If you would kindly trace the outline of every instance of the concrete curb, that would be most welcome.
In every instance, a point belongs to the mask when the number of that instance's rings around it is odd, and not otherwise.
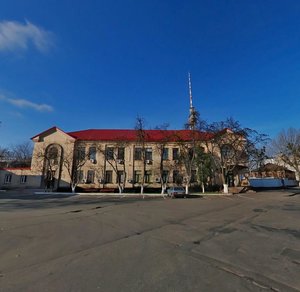
[[[162,194],[152,193],[146,193],[142,195],[138,193],[121,193],[123,194],[117,193],[98,193],[100,192],[94,193],[84,193],[78,192],[74,193],[68,192],[43,192],[37,191],[39,192],[34,192],[34,194],[39,195],[57,195],[78,196],[90,196],[90,197],[94,196],[98,196],[102,197],[103,196],[108,197],[106,196],[117,197],[163,197],[167,197],[167,195],[163,196]],[[226,194],[220,193],[191,193],[188,195],[193,196],[200,196],[198,197],[207,196],[230,196],[233,194],[231,193]]]
[[[138,193],[125,193],[119,194],[121,193],[102,193],[104,192],[98,193],[95,192],[91,193],[82,193],[78,192],[74,193],[62,192],[34,192],[34,194],[39,195],[59,195],[78,196],[103,196],[108,197],[106,196],[117,197],[142,197],[143,195],[142,195]],[[160,194],[150,193],[151,194],[147,193],[143,196],[146,197],[164,197]]]
[[[33,192],[34,194],[39,195],[67,195],[72,196],[80,194],[78,193],[61,192],[43,192],[37,191],[39,192]]]
[[[202,194],[202,193],[199,195],[204,196],[231,196],[234,194],[232,193],[225,193],[227,194],[223,193],[206,193]]]

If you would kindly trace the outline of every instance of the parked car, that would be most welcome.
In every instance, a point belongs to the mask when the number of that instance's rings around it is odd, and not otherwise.
[[[171,187],[167,189],[167,192],[168,196],[175,197],[184,197],[186,196],[185,191],[186,190],[182,187]]]

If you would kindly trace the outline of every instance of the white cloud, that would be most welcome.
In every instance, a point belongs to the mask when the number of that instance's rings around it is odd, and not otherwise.
[[[39,104],[32,102],[28,100],[22,99],[17,99],[9,98],[3,95],[0,95],[0,100],[2,100],[15,106],[21,108],[30,108],[40,112],[49,112],[53,111],[53,107],[49,105],[45,104]]]
[[[16,118],[23,118],[23,114],[19,113],[21,112],[12,111],[11,113],[10,111],[10,115]]]
[[[29,48],[27,47],[31,44],[36,47],[39,51],[44,52],[48,51],[54,44],[53,41],[53,33],[47,31],[33,24],[28,21],[25,21],[25,24],[19,22],[13,21],[2,21],[0,24],[0,51],[13,51],[18,49],[25,50]]]

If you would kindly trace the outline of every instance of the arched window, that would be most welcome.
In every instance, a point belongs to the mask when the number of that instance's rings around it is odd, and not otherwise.
[[[57,146],[53,145],[49,147],[47,153],[47,158],[53,165],[57,165],[58,163],[58,154],[59,152]]]
[[[62,161],[63,155],[63,149],[61,145],[57,144],[51,144],[46,148],[44,158],[43,180],[42,185],[47,189],[56,189],[59,187],[59,183],[61,174]]]

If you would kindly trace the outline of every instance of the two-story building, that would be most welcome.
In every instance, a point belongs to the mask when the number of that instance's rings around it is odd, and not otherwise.
[[[190,183],[196,182],[196,167],[192,169],[188,174],[180,160],[182,147],[209,138],[206,134],[190,130],[144,130],[143,141],[139,138],[136,130],[94,129],[71,132],[65,132],[57,127],[53,127],[33,137],[34,147],[32,158],[31,168],[26,170],[14,169],[2,169],[0,180],[3,187],[26,187],[26,182],[28,187],[59,189],[69,187],[76,174],[76,185],[82,188],[118,188],[121,182],[124,188],[135,188],[142,184],[146,187],[160,188],[163,182],[169,185],[183,184],[186,177],[190,175]]]
[[[194,140],[206,139],[207,135],[189,130],[144,130],[144,136],[143,141],[139,138],[136,130],[114,130],[92,129],[66,133],[57,127],[53,127],[33,137],[34,147],[31,169],[33,173],[40,173],[41,178],[40,186],[58,188],[69,187],[75,171],[78,186],[85,188],[117,188],[118,183],[123,183],[125,188],[133,188],[143,183],[147,187],[160,188],[162,180],[171,184],[181,184],[187,175],[183,166],[180,162],[181,146],[189,144]],[[196,180],[196,168],[192,168],[191,174],[191,184]]]

